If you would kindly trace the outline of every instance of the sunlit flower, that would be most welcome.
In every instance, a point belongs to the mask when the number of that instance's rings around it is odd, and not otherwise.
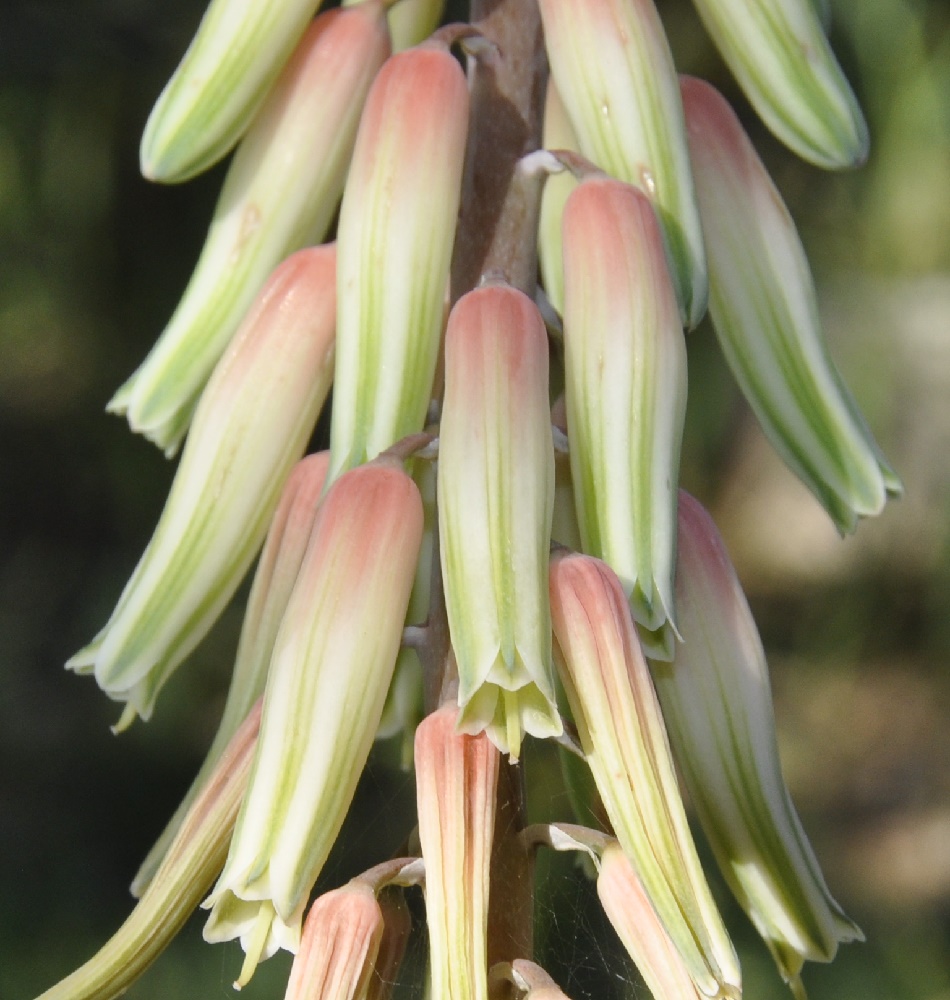
[[[205,906],[213,908],[204,932],[210,942],[240,937],[247,956],[238,982],[248,982],[259,959],[281,947],[296,951],[302,916],[310,892],[341,826],[376,732],[399,647],[422,535],[423,513],[418,488],[397,463],[387,457],[344,474],[325,495],[277,637],[267,680],[260,743],[225,868]]]
[[[768,127],[795,152],[816,165],[829,168],[853,167],[863,162],[868,154],[868,134],[863,115],[828,43],[815,0],[773,0],[766,6],[756,0],[694,0],[695,6],[714,41],[753,106]]]
[[[425,892],[430,954],[430,995],[433,1000],[487,1000],[487,931],[490,865],[500,754],[484,733],[472,736],[457,732],[458,710],[449,703],[425,718],[416,731],[415,755],[419,833],[426,876]]]
[[[99,686],[113,699],[127,703],[119,728],[131,723],[136,714],[149,719],[160,688],[206,634],[231,597],[261,545],[290,469],[304,451],[329,387],[332,370],[335,315],[335,253],[332,246],[299,251],[275,270],[213,375],[203,395],[167,501],[154,534],[108,622],[93,642],[70,659],[66,665],[80,673],[94,673]]]
[[[521,292],[503,284],[488,284],[462,296],[451,312],[445,342],[446,381],[440,436],[438,485],[441,555],[448,619],[459,676],[460,726],[471,734],[486,729],[494,743],[517,759],[523,731],[542,737],[561,733],[561,722],[556,709],[551,658],[550,618],[546,583],[554,489],[554,459],[548,400],[548,348],[544,325],[534,303]]]
[[[662,228],[672,276],[685,326],[694,327],[706,310],[707,283],[701,227],[694,195],[678,84],[668,44],[653,0],[539,0],[552,76],[579,141],[581,152],[610,174],[642,189],[654,203]]]
[[[879,450],[829,356],[821,332],[814,283],[794,222],[733,111],[715,89],[701,80],[684,77],[682,85],[694,169],[710,263],[710,312],[724,355],[767,436],[783,458],[822,503],[842,533],[854,531],[859,517],[880,513],[888,495],[900,495],[901,483]]]
[[[700,866],[679,793],[663,719],[620,582],[607,565],[592,557],[560,552],[551,557],[551,609],[555,640],[555,658],[566,690],[585,755],[615,834],[638,872],[650,900],[699,990],[709,997],[740,995],[740,980],[737,960]]]
[[[676,487],[686,402],[686,349],[658,224],[651,202],[638,189],[616,180],[596,176],[585,179],[569,196],[563,214],[565,303],[564,308],[565,382],[572,476],[583,550],[605,560],[621,579],[644,643],[653,655],[671,656],[673,640]]]
[[[443,305],[456,224],[468,123],[468,89],[460,65],[442,44],[429,42],[391,57],[376,77],[363,114],[341,210],[338,232],[339,258],[339,337],[334,386],[331,433],[331,480],[347,468],[374,457],[396,441],[423,428],[429,403],[443,320]]]
[[[184,181],[215,163],[240,139],[317,8],[321,0],[274,0],[264,5],[249,0],[212,0],[189,48],[149,116],[140,149],[141,171],[147,178],[167,182]]]
[[[288,477],[272,520],[258,563],[245,612],[229,690],[217,732],[204,761],[182,802],[140,868],[130,890],[138,896],[152,877],[191,804],[200,791],[234,733],[264,690],[267,673],[277,633],[309,540],[330,459],[327,451],[301,459]]]
[[[805,960],[831,961],[839,943],[862,939],[861,933],[831,897],[782,778],[765,654],[750,611],[713,520],[697,501],[681,491],[679,507],[680,538],[677,571],[677,594],[683,638],[672,664],[654,663],[653,674],[674,750],[692,802],[725,877],[739,901],[770,948],[784,977],[799,990],[798,976]]]
[[[380,0],[371,0],[347,11],[334,10],[321,15],[306,32],[235,154],[223,186],[201,255],[179,305],[145,361],[113,397],[107,409],[127,416],[130,425],[171,455],[178,449],[208,376],[271,270],[290,253],[324,238],[340,200],[362,107],[374,75],[391,51],[384,8]]]

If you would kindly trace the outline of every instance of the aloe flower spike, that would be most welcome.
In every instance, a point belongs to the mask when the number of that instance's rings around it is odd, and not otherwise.
[[[699,15],[740,85],[766,126],[795,153],[819,167],[836,169],[860,166],[868,155],[869,136],[863,114],[826,38],[820,9],[828,0],[772,0],[767,5],[755,0],[694,0]]]
[[[92,673],[107,696],[127,704],[117,729],[128,727],[137,715],[149,719],[158,693],[171,674],[205,636],[233,594],[262,543],[286,477],[303,452],[325,398],[332,373],[335,320],[335,251],[331,246],[300,251],[282,264],[272,275],[207,385],[157,528],[107,624],[93,642],[70,659],[66,666],[82,674]]]
[[[827,352],[820,326],[815,288],[805,253],[790,215],[730,106],[716,90],[701,80],[683,78],[682,91],[710,267],[712,320],[725,358],[771,443],[789,466],[821,502],[842,534],[853,532],[860,517],[880,514],[888,496],[900,496],[901,482],[882,455]]]
[[[341,475],[325,494],[274,647],[265,691],[261,735],[250,781],[224,870],[204,908],[212,908],[204,933],[207,941],[241,939],[247,957],[238,982],[247,983],[257,963],[280,947],[296,952],[303,912],[310,893],[340,829],[373,742],[400,645],[423,529],[423,509],[418,489],[397,460],[385,457]]]
[[[195,270],[173,315],[148,356],[110,401],[108,411],[125,415],[132,429],[154,442],[170,456],[178,450],[204,384],[270,272],[290,253],[324,239],[341,197],[363,103],[374,76],[391,51],[384,8],[378,0],[370,0],[353,9],[326,11],[308,28],[235,155],[229,169]]]
[[[170,183],[184,181],[213,165],[241,138],[300,36],[320,5],[320,0],[275,0],[262,4],[244,0],[212,0],[189,48],[148,118],[140,149],[141,172],[148,179]]]
[[[316,514],[329,460],[328,451],[305,457],[294,467],[285,485],[257,566],[243,622],[230,686],[218,730],[201,767],[184,799],[140,868],[131,886],[131,893],[138,897],[154,874],[181,822],[240,723],[263,693],[268,668],[279,625],[301,564]]]
[[[839,943],[863,939],[861,932],[831,897],[782,778],[765,654],[747,603],[713,520],[695,499],[681,491],[679,505],[680,543],[677,574],[677,592],[684,642],[678,645],[673,664],[653,663],[653,675],[676,756],[690,796],[727,883],[772,952],[780,971],[797,996],[802,994],[799,974],[805,960],[831,961]]]

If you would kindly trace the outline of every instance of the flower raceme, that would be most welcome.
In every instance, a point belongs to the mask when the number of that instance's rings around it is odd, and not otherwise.
[[[192,43],[149,116],[140,149],[141,171],[146,178],[167,182],[184,181],[214,164],[240,139],[300,36],[320,4],[320,0],[274,0],[264,5],[245,0],[212,0]]]
[[[487,938],[490,866],[500,754],[484,732],[474,736],[458,733],[459,710],[447,703],[420,722],[415,735],[415,757],[419,834],[426,875],[425,895],[430,951],[431,1000],[488,1000],[487,963]]]
[[[551,559],[550,587],[556,661],[590,769],[616,836],[638,873],[651,902],[700,992],[709,997],[737,997],[741,994],[738,962],[702,872],[681,800],[661,712],[621,584],[607,565],[591,556],[558,552]]]
[[[653,663],[653,674],[676,757],[691,799],[727,882],[772,952],[783,976],[801,996],[799,976],[804,960],[831,961],[839,943],[862,939],[861,933],[831,897],[781,775],[767,667],[759,635],[720,536],[709,514],[688,493],[679,493],[679,543],[677,593],[683,638],[672,664]]]
[[[343,199],[338,230],[339,264],[339,329],[331,424],[331,480],[348,468],[372,458],[400,439],[424,428],[442,329],[443,305],[456,224],[468,123],[468,91],[462,69],[443,43],[431,41],[392,56],[376,77],[365,106]]]
[[[281,265],[270,277],[205,389],[167,501],[152,538],[104,629],[90,644],[70,659],[66,666],[80,673],[92,673],[107,696],[127,704],[118,728],[125,728],[138,714],[148,720],[161,687],[206,634],[231,597],[262,543],[289,471],[304,451],[329,387],[332,371],[335,319],[335,253],[332,245],[297,252]]]
[[[552,76],[584,155],[611,175],[641,188],[654,204],[660,223],[684,325],[692,329],[706,312],[707,280],[701,228],[693,188],[677,78],[668,44],[653,0],[539,0]]]
[[[178,450],[205,382],[267,276],[287,254],[324,238],[341,197],[363,103],[375,74],[391,51],[382,0],[369,0],[347,11],[333,10],[320,15],[307,30],[235,154],[222,189],[201,255],[183,296],[167,326],[141,366],[117,392],[107,409],[126,415],[132,429],[145,435],[170,455]]]
[[[713,40],[760,117],[775,135],[799,155],[822,168],[854,167],[864,161],[868,152],[868,132],[861,110],[828,44],[815,0],[776,0],[766,6],[751,0],[695,0],[695,5]]]
[[[298,462],[288,477],[272,520],[258,563],[243,620],[230,686],[218,730],[204,761],[188,792],[133,880],[131,891],[137,897],[151,878],[184,816],[236,730],[263,692],[277,632],[299,570],[313,526],[328,467],[329,455],[326,451],[306,457]]]
[[[792,219],[732,109],[714,88],[699,79],[683,78],[682,91],[710,269],[710,312],[724,356],[773,446],[824,506],[842,534],[853,532],[860,517],[879,514],[887,498],[901,494],[901,482],[882,455],[828,355],[820,327],[815,289],[808,263]]]
[[[282,947],[295,952],[299,941],[301,919],[308,896],[340,829],[377,729],[399,647],[422,535],[423,513],[419,490],[397,462],[385,456],[342,475],[325,495],[274,646],[265,691],[261,734],[250,781],[224,870],[205,906],[212,909],[204,934],[209,942],[240,938],[248,955],[239,982],[248,981],[258,960]]]
[[[548,347],[543,321],[534,303],[521,292],[505,284],[487,284],[461,297],[450,314],[445,340],[445,389],[440,436],[438,492],[442,569],[449,626],[459,674],[460,725],[465,733],[486,730],[495,744],[517,759],[523,731],[542,737],[560,734],[562,727],[556,706],[551,659],[551,637],[546,578],[554,493],[554,459],[548,395]]]
[[[686,403],[686,349],[658,223],[650,200],[635,187],[603,176],[589,176],[568,197],[563,214],[564,272],[564,340],[567,419],[574,496],[584,551],[605,560],[621,579],[644,643],[652,655],[672,656],[674,621],[673,578],[675,556],[676,488]]]

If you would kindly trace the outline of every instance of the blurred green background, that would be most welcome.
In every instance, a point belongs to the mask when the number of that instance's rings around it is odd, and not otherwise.
[[[0,998],[28,1000],[93,953],[131,908],[125,886],[192,777],[215,728],[243,604],[240,598],[162,696],[154,720],[117,738],[107,728],[119,714],[90,681],[65,673],[62,663],[104,624],[158,517],[174,466],[102,409],[112,392],[138,364],[167,320],[194,264],[223,174],[220,168],[180,188],[147,185],[137,174],[137,141],[149,109],[191,36],[202,11],[192,0],[8,0],[0,8],[0,831]],[[690,336],[690,405],[683,482],[712,508],[732,551],[769,648],[786,776],[834,893],[867,934],[868,943],[843,948],[836,963],[805,970],[812,1000],[950,1000],[950,545],[950,6],[937,0],[833,2],[833,41],[869,117],[874,149],[865,170],[830,176],[800,163],[755,125],[685,2],[661,4],[680,68],[715,80],[736,101],[801,228],[816,274],[831,349],[906,486],[906,497],[842,542],[819,507],[773,456],[732,385],[706,325]],[[584,880],[558,858],[555,890],[538,903],[551,968],[574,997],[634,996],[637,990]],[[328,885],[396,848],[412,811],[412,783],[395,765],[394,748],[383,748],[364,779],[347,830],[348,851],[333,858],[325,876]],[[226,997],[240,961],[237,947],[204,946],[195,919],[153,970],[127,994],[132,999]],[[722,897],[742,952],[749,999],[786,995],[743,917]],[[559,814],[561,793],[546,750],[536,747],[526,766],[538,815]],[[288,966],[285,955],[264,964],[245,995],[280,998]]]

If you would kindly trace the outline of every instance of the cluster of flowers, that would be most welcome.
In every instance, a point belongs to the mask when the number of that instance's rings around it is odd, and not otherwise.
[[[677,76],[653,0],[539,0],[548,65],[543,152],[530,152],[518,170],[549,172],[536,233],[543,289],[514,287],[494,272],[446,306],[469,138],[470,86],[449,45],[461,40],[470,59],[497,66],[507,54],[474,26],[437,27],[442,11],[434,0],[372,0],[315,15],[316,0],[215,0],[147,124],[141,156],[145,176],[168,183],[188,179],[236,147],[201,258],[179,307],[149,356],[109,405],[170,455],[185,445],[157,530],[103,631],[67,664],[125,706],[116,730],[150,716],[161,688],[211,628],[260,550],[221,728],[191,791],[135,878],[136,910],[99,955],[42,996],[62,1000],[119,995],[157,955],[199,903],[208,908],[207,941],[240,940],[247,955],[237,985],[279,947],[296,953],[287,998],[388,997],[410,929],[401,887],[423,885],[429,938],[429,993],[435,1000],[564,996],[529,954],[493,956],[487,928],[510,888],[493,874],[502,755],[518,760],[524,735],[562,740],[585,761],[579,816],[602,815],[605,830],[567,824],[522,827],[505,835],[528,863],[539,845],[590,855],[603,908],[657,999],[741,996],[740,967],[700,866],[674,770],[675,761],[724,876],[798,996],[804,960],[826,961],[861,933],[831,898],[781,778],[765,657],[747,604],[711,517],[677,486],[686,393],[685,335],[709,310],[726,358],[768,437],[845,534],[901,490],[826,354],[808,265],[790,216],[732,110],[708,83]],[[843,168],[864,159],[867,139],[861,113],[834,59],[812,0],[695,0],[701,17],[755,108],[778,136],[814,164]],[[406,857],[389,860],[308,904],[376,737],[403,731],[416,773],[419,824]],[[437,614],[450,635],[424,712],[422,660],[431,665]],[[330,451],[302,457],[332,383]],[[563,373],[564,399],[551,400],[550,357]]]

